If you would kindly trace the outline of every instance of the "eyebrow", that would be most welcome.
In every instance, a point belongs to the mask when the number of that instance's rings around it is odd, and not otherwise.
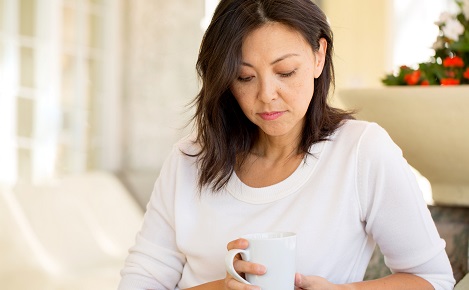
[[[270,65],[273,65],[287,58],[294,56],[298,56],[298,54],[292,53],[288,53],[290,54],[286,54],[278,58],[270,63]],[[245,66],[252,67],[254,66],[246,62],[242,62],[241,64]]]

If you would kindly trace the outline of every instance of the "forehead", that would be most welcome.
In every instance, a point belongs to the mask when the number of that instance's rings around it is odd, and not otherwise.
[[[266,56],[273,56],[284,53],[297,53],[301,52],[304,53],[312,52],[312,48],[309,43],[299,31],[287,25],[276,22],[269,22],[248,33],[244,39],[242,45],[242,53],[243,59],[250,56],[255,57]]]

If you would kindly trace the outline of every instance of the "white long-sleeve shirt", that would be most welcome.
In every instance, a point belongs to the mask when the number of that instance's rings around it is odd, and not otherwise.
[[[297,273],[321,276],[334,283],[348,283],[362,280],[376,243],[380,246],[387,265],[394,272],[413,273],[429,281],[436,290],[453,288],[455,282],[449,261],[444,249],[446,244],[439,236],[410,167],[402,156],[401,151],[382,128],[373,123],[351,120],[342,126],[326,141],[312,145],[310,152],[293,174],[280,183],[261,188],[252,188],[242,183],[234,172],[225,188],[217,194],[206,190],[199,195],[196,187],[198,170],[194,158],[183,154],[197,152],[197,148],[188,137],[176,144],[166,161],[156,182],[141,229],[126,261],[119,289],[182,289],[225,278],[224,258],[227,243],[245,234],[268,231],[288,231],[297,233]]]

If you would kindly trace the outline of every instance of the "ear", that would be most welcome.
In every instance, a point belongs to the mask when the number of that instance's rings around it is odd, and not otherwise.
[[[314,74],[314,78],[318,78],[321,74],[323,70],[324,66],[326,53],[327,47],[327,42],[324,38],[320,38],[322,39],[319,39],[319,47],[318,51],[314,52],[315,58]]]

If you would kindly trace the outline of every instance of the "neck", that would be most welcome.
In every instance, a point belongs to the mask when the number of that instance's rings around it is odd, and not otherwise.
[[[273,185],[289,177],[298,167],[304,157],[304,154],[298,154],[299,138],[286,138],[283,136],[269,136],[261,133],[257,142],[248,154],[240,159],[235,169],[236,173],[242,182],[252,187],[263,187]]]
[[[261,131],[258,142],[255,145],[251,152],[253,155],[273,161],[279,161],[286,160],[297,157],[303,154],[298,154],[298,149],[300,142],[300,136],[269,136],[265,134]]]

